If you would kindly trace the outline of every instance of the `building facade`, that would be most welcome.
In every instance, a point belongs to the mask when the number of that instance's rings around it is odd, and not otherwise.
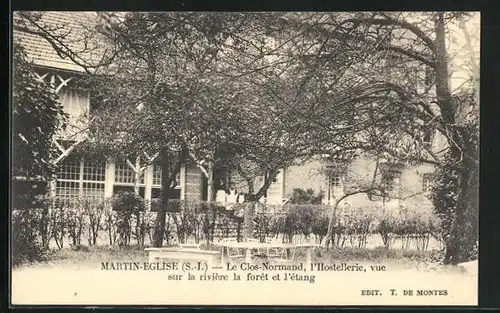
[[[146,200],[157,198],[161,195],[161,169],[158,163],[153,160],[150,165],[142,166],[140,159],[109,160],[97,157],[88,158],[75,153],[77,146],[87,139],[84,130],[90,119],[93,104],[89,92],[78,85],[78,78],[85,74],[82,69],[71,61],[58,55],[46,40],[34,34],[14,31],[14,40],[19,42],[25,49],[28,57],[34,62],[36,78],[45,82],[58,94],[65,111],[69,116],[69,127],[54,138],[54,144],[59,150],[59,155],[53,162],[58,165],[57,179],[53,184],[51,190],[53,196],[63,199],[88,198],[103,200],[120,191],[126,190],[133,191],[135,186],[139,186],[139,194]],[[324,195],[323,202],[327,205],[346,192],[346,180],[343,174],[328,169],[329,165],[320,159],[313,158],[307,162],[281,169],[262,200],[271,204],[282,204],[289,199],[296,188],[311,189]],[[397,206],[401,200],[415,195],[428,193],[431,183],[434,169],[431,165],[405,166],[386,171],[385,177],[380,177],[394,196],[388,200],[387,206]],[[207,184],[203,173],[193,164],[183,165],[176,181],[176,192],[172,198],[187,200],[204,200],[207,195]],[[74,44],[78,44],[78,24],[74,21],[80,18],[78,14],[83,14],[81,18],[88,18],[85,13],[65,12],[47,12],[44,17],[45,21],[50,24],[72,29],[75,34]],[[350,170],[362,176],[370,176],[377,172],[377,164],[373,159],[359,158],[350,163]],[[372,201],[366,194],[361,193],[352,196],[346,201],[362,205]],[[229,175],[231,181],[239,191],[247,191],[245,184],[234,173]],[[431,134],[427,140],[436,148],[443,145],[443,139]],[[143,159],[155,159],[145,155]]]

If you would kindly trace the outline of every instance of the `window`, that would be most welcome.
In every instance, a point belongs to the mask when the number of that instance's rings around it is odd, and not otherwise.
[[[281,195],[281,188],[280,181],[278,177],[279,174],[278,173],[274,179],[273,177],[271,184],[270,184],[266,194],[267,198],[276,197],[280,197]]]
[[[84,182],[82,187],[83,197],[86,199],[103,199],[104,197],[104,188],[105,188],[103,183],[89,182]]]
[[[214,189],[217,190],[228,190],[229,188],[230,179],[229,170],[227,166],[223,166],[221,167],[217,166],[214,172]]]
[[[156,163],[154,164],[153,165],[153,185],[161,186],[162,174],[162,170],[160,165]]]
[[[336,197],[342,194],[343,193],[343,189],[342,174],[338,172],[334,171],[333,171],[329,173],[328,178],[328,195],[327,200],[331,200]]]
[[[61,161],[57,177],[56,190],[56,197],[63,199],[73,199],[81,197],[88,199],[104,199],[105,164],[105,160],[100,158],[84,159],[71,155]]]
[[[57,198],[66,200],[75,199],[80,197],[80,182],[81,166],[82,160],[78,157],[72,156],[74,155],[70,155],[63,159],[60,163],[57,175],[56,190],[56,196]]]
[[[427,173],[423,175],[422,182],[422,190],[423,192],[427,192],[431,190],[432,184],[433,186],[434,175],[430,173]]]
[[[161,187],[162,176],[162,172],[161,165],[156,162],[154,163],[153,164],[153,172],[152,185],[156,187]],[[181,188],[180,183],[180,177],[181,179],[180,173],[177,173],[175,180],[175,184],[176,184],[175,188],[178,189],[180,189]]]
[[[79,196],[79,182],[67,181],[62,181],[58,180],[57,182],[56,189],[56,196],[60,199],[66,199],[66,200],[78,198]]]
[[[58,179],[71,180],[75,180],[79,181],[80,173],[81,160],[71,155],[61,161],[58,173],[57,172]]]
[[[151,193],[151,199],[160,199],[161,197],[161,188],[152,188]]]
[[[331,189],[336,192],[341,191],[342,191],[342,182],[341,175],[337,173],[332,173],[330,176],[330,181],[329,181]]]
[[[135,182],[135,172],[129,165],[126,161],[120,161],[122,162],[117,162],[115,166],[115,183],[130,184],[134,184]],[[144,175],[141,175],[140,182],[140,184],[144,184]]]
[[[382,182],[388,195],[391,197],[399,198],[400,194],[400,188],[401,172],[394,170],[387,170],[383,175],[383,180]]]
[[[83,165],[83,180],[88,181],[105,181],[105,160],[103,159],[93,159],[89,160],[86,160]]]

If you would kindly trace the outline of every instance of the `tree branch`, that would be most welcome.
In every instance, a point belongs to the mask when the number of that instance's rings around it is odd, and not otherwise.
[[[404,48],[392,45],[379,45],[377,49],[378,50],[382,51],[383,50],[387,50],[396,52],[407,56],[413,59],[417,60],[434,69],[436,68],[436,65],[434,61],[427,58],[423,55],[411,50],[405,49]]]

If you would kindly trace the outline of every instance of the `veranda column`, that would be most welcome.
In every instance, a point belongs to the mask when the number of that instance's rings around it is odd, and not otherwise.
[[[150,209],[152,194],[151,196],[152,191],[153,177],[153,165],[151,164],[146,167],[145,172],[145,190],[144,199],[146,202],[146,210]]]
[[[104,195],[105,199],[111,198],[113,195],[113,188],[115,177],[115,163],[110,161],[106,161],[105,181],[105,186]]]

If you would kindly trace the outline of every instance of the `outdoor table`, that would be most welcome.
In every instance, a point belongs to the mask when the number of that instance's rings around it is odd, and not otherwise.
[[[222,247],[222,253],[221,260],[224,261],[224,250],[230,248],[245,249],[245,262],[251,262],[251,251],[255,249],[261,249],[278,248],[287,249],[306,248],[306,263],[308,267],[312,262],[312,249],[320,245],[313,243],[301,243],[297,244],[289,243],[278,243],[280,242],[272,243],[265,243],[249,241],[250,242],[226,242],[222,241],[215,244]]]

